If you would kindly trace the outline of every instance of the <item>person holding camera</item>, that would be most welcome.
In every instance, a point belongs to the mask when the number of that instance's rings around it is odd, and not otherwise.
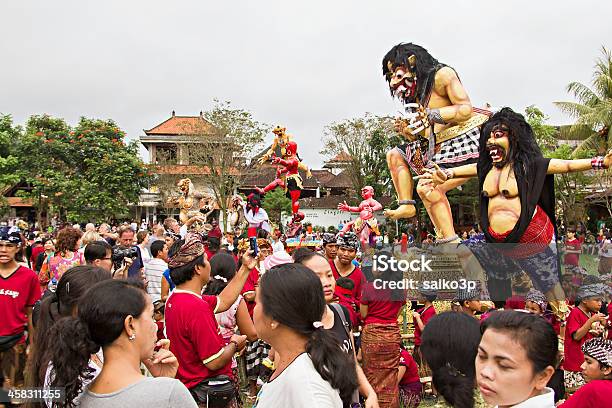
[[[113,249],[112,259],[115,270],[119,270],[124,266],[128,266],[127,275],[128,278],[137,278],[142,279],[144,268],[144,264],[139,246],[134,245],[134,232],[131,227],[126,225],[119,228],[118,233],[117,245]]]
[[[112,273],[112,277],[115,279],[127,279],[127,271],[132,262],[132,258],[125,258],[126,262],[121,262],[118,269],[114,269],[113,254],[113,249],[106,240],[101,240],[99,241],[95,241],[87,244],[84,250],[84,256],[86,264],[89,265],[100,267]]]

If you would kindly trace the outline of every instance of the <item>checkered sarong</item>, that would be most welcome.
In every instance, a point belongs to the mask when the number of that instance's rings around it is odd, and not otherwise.
[[[427,159],[428,152],[421,149],[421,141],[418,140],[396,147],[413,171],[419,175],[424,173],[424,168],[432,166],[431,161],[435,163],[442,168],[449,168],[475,162],[479,155],[479,146],[480,130],[478,126],[460,135],[436,145],[432,160]]]
[[[262,363],[264,359],[268,356],[271,346],[259,339],[253,342],[249,342],[247,346],[246,359],[246,369],[247,377],[252,380],[256,379],[260,374],[262,367]]]

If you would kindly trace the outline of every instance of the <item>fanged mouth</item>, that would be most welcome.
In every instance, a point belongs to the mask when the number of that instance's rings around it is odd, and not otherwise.
[[[395,97],[402,100],[405,100],[413,96],[412,95],[413,89],[412,82],[409,81],[405,81],[405,82],[395,88],[394,93],[393,91]]]
[[[489,145],[488,148],[489,155],[490,155],[493,161],[494,162],[498,162],[503,160],[505,153],[504,149],[499,146],[493,145]]]

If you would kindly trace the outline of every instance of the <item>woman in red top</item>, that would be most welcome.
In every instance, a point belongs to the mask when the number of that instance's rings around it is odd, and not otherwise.
[[[409,352],[402,348],[400,351],[400,359],[398,373],[398,385],[403,408],[414,408],[418,406],[420,402],[423,389],[418,373],[418,368],[417,364]]]
[[[363,368],[366,376],[378,396],[380,407],[399,407],[397,379],[399,363],[399,353],[401,338],[397,320],[398,314],[407,299],[404,290],[393,290],[386,287],[390,282],[397,283],[403,279],[401,271],[395,271],[388,267],[383,273],[373,269],[374,282],[365,282],[360,307],[361,315],[364,320],[364,327],[362,335],[362,344]],[[389,253],[385,253],[389,257],[393,256]]]

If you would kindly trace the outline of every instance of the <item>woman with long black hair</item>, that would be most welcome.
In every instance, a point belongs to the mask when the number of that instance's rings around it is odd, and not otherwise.
[[[340,344],[332,333],[324,329],[321,320],[326,304],[320,279],[309,269],[303,265],[290,263],[275,267],[265,273],[261,278],[254,313],[255,328],[260,338],[267,342],[274,348],[276,369],[269,382],[262,387],[254,407],[260,408],[275,407],[326,407],[341,408],[343,403],[350,403],[352,396],[358,385],[354,358],[339,350]]]
[[[47,341],[54,347],[48,349],[48,356],[53,365],[50,375],[49,387],[65,387],[65,401],[54,402],[54,407],[74,407],[77,396],[82,393],[79,403],[80,407],[145,406],[149,408],[177,406],[196,407],[195,402],[183,384],[173,378],[176,374],[178,363],[175,357],[169,350],[169,340],[156,341],[157,326],[153,319],[153,305],[141,282],[134,282],[119,280],[105,280],[92,286],[79,301],[76,316],[62,318],[50,328]],[[92,380],[94,370],[90,365],[90,357],[102,347],[104,362],[101,372],[83,389],[84,380]],[[155,378],[144,377],[140,369],[141,361],[145,365]],[[158,351],[154,351],[155,346],[162,348]]]
[[[50,292],[41,302],[39,307],[35,308],[37,317],[35,324],[36,329],[35,333],[36,339],[31,355],[30,374],[29,378],[33,387],[49,387],[53,363],[51,359],[52,349],[57,345],[50,343],[49,332],[56,322],[63,318],[76,315],[78,303],[90,287],[99,282],[111,279],[111,275],[108,271],[98,267],[86,265],[82,265],[70,269],[63,274],[59,281],[55,292]],[[92,353],[88,364],[94,376],[100,373],[102,365],[102,354],[100,350]],[[83,378],[83,385],[89,384],[90,380]]]

